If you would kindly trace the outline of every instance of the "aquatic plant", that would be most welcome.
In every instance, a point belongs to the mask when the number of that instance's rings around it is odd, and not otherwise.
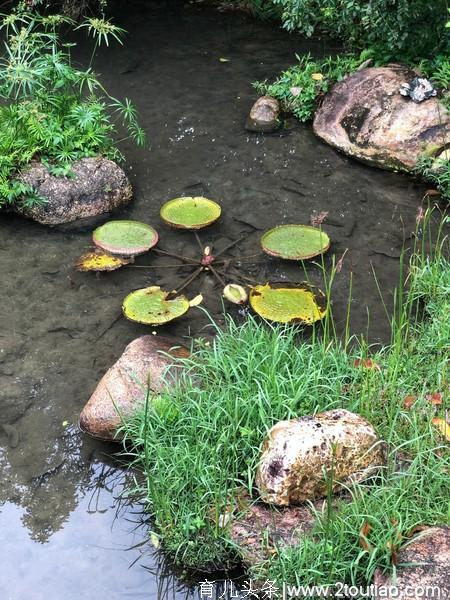
[[[263,251],[270,255],[289,260],[306,260],[320,255],[324,253],[329,249],[330,243],[329,236],[320,228],[304,225],[289,224],[276,227],[264,233],[260,240]]]
[[[5,49],[0,59],[0,97],[3,101],[0,110],[0,205],[19,203],[30,204],[43,201],[32,188],[14,179],[21,169],[36,159],[45,162],[53,173],[59,176],[70,176],[70,164],[77,159],[100,154],[115,160],[123,158],[115,142],[117,120],[127,128],[130,137],[138,144],[144,144],[145,134],[138,124],[136,110],[129,100],[121,101],[109,95],[98,79],[91,66],[83,70],[74,66],[71,56],[71,45],[65,43],[58,32],[62,26],[74,27],[74,23],[68,16],[58,15],[42,16],[22,6],[10,14],[4,16],[0,28],[6,34]],[[110,22],[99,20],[93,24],[89,22],[90,32],[96,39],[95,47],[106,39],[113,38],[120,41],[123,31]],[[106,30],[102,23],[109,25]]]
[[[131,293],[124,299],[122,308],[124,316],[133,321],[144,324],[151,325],[161,325],[166,323],[181,316],[187,312],[190,306],[188,299],[183,295],[177,295],[163,290],[158,286],[153,286],[137,290]]]
[[[326,305],[324,293],[306,283],[300,284],[284,283],[268,283],[264,285],[253,286],[250,291],[249,299],[252,309],[258,314],[268,321],[282,323],[301,323],[310,325],[322,319],[326,314]]]
[[[74,266],[77,270],[82,272],[93,271],[110,271],[115,270],[131,262],[130,259],[111,255],[100,251],[84,253],[75,263]]]
[[[181,197],[169,201],[162,205],[160,212],[161,219],[167,224],[172,227],[182,229],[202,229],[210,225],[219,219],[221,214],[221,209],[220,205],[213,201],[203,197]]]
[[[136,256],[147,252],[157,244],[159,238],[158,234],[154,228],[142,222],[127,220],[116,220],[107,222],[95,230],[92,237],[94,244],[99,248],[112,254],[123,256]]]

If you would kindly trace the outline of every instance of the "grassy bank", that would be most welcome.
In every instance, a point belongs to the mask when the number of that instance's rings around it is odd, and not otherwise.
[[[125,426],[136,464],[144,470],[146,485],[138,491],[147,498],[155,529],[164,547],[180,562],[190,567],[227,563],[236,557],[223,514],[237,505],[234,501],[243,488],[255,497],[254,476],[262,442],[269,428],[278,421],[342,406],[369,419],[389,445],[389,466],[377,480],[351,489],[352,501],[329,511],[318,520],[319,543],[309,538],[291,551],[280,551],[262,568],[264,576],[293,583],[368,582],[377,566],[392,569],[399,544],[417,524],[450,523],[450,448],[432,419],[443,416],[449,403],[450,293],[450,263],[447,258],[448,241],[444,239],[430,257],[418,247],[409,266],[408,291],[398,290],[391,344],[369,355],[373,363],[354,362],[368,357],[371,349],[362,341],[344,344],[331,335],[317,330],[307,342],[298,328],[270,326],[250,318],[240,326],[229,319],[225,330],[218,330],[214,343],[197,342],[191,359],[187,363],[191,373],[171,394],[149,399],[144,410]],[[409,463],[408,471],[400,472],[395,465],[399,450]],[[366,548],[360,546],[360,530],[365,522],[370,526]],[[325,331],[332,332],[329,322]]]

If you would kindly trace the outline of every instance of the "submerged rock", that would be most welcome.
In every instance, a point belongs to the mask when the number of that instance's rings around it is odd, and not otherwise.
[[[314,415],[277,423],[270,431],[264,445],[256,476],[256,482],[261,498],[264,502],[282,506],[297,504],[307,500],[327,496],[327,478],[333,473],[332,491],[336,492],[353,482],[360,482],[375,472],[384,462],[383,448],[372,425],[360,416],[343,409],[337,409]]]
[[[253,132],[260,132],[269,133],[274,131],[280,127],[280,104],[275,98],[268,96],[262,96],[254,104],[251,109],[245,125],[246,129]]]
[[[159,336],[145,335],[131,342],[116,363],[106,372],[80,415],[79,426],[86,433],[94,437],[105,440],[119,440],[116,433],[124,418],[131,416],[144,401],[148,387],[153,392],[160,392],[168,385],[176,379],[180,372],[176,365],[177,359],[189,357],[189,350],[177,340]]]
[[[52,226],[82,221],[86,222],[100,215],[104,215],[129,203],[132,197],[132,190],[130,182],[122,169],[114,162],[102,157],[84,158],[74,162],[70,169],[71,173],[69,177],[52,175],[47,166],[40,162],[34,162],[20,174],[19,180],[33,187],[37,194],[46,199],[45,203],[29,208],[21,206],[15,208],[16,212],[23,216],[34,220],[41,224]]]
[[[374,580],[375,588],[379,593],[374,598],[406,600],[440,599],[450,598],[450,526],[431,527],[423,531],[402,547],[398,555],[396,577],[388,574],[383,574],[380,570],[376,571]],[[381,595],[382,590],[388,588],[394,589],[396,593]]]
[[[329,144],[348,155],[378,167],[389,169],[413,170],[422,154],[434,155],[444,148],[446,140],[450,133],[450,115],[437,98],[430,97],[426,102],[415,103],[399,94],[399,89],[405,81],[410,81],[418,74],[399,64],[387,67],[372,67],[355,72],[336,84],[325,98],[322,105],[316,113],[313,126],[316,135]]]

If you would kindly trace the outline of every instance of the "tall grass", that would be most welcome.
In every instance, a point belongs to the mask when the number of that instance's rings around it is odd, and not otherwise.
[[[302,543],[290,550],[280,549],[267,564],[260,565],[255,576],[293,583],[369,582],[376,567],[393,569],[399,545],[417,524],[450,523],[450,455],[448,445],[430,421],[436,414],[442,416],[449,399],[450,299],[450,263],[447,258],[448,240],[442,237],[430,255],[422,243],[416,247],[407,276],[407,289],[399,287],[395,314],[392,318],[392,343],[370,356],[379,368],[369,370],[354,360],[368,357],[367,343],[336,339],[330,324],[325,325],[325,336],[318,332],[305,342],[300,328],[268,325],[250,317],[242,326],[228,319],[224,330],[216,327],[214,343],[196,341],[183,381],[171,393],[148,398],[144,409],[124,426],[128,447],[145,474],[145,486],[139,490],[148,499],[148,507],[165,548],[186,566],[197,568],[226,564],[236,559],[236,550],[230,539],[229,525],[221,515],[240,512],[239,498],[243,490],[257,497],[253,479],[262,443],[269,429],[278,421],[342,406],[369,419],[388,446],[388,466],[377,480],[350,488],[351,499],[318,515],[314,537],[306,537]],[[370,527],[366,548],[360,546],[360,529],[366,521]],[[441,393],[443,405],[433,405],[429,398],[432,391]],[[404,404],[406,395],[417,399],[409,409]]]

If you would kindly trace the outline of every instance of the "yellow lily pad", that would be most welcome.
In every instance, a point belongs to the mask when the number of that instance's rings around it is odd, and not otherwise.
[[[290,260],[306,260],[322,254],[328,250],[330,246],[330,238],[324,231],[318,228],[306,225],[289,224],[276,227],[264,233],[261,239],[261,246],[264,252],[270,255]]]
[[[95,245],[105,251],[116,255],[129,256],[135,256],[146,252],[158,243],[158,234],[154,228],[142,222],[127,220],[117,220],[115,221],[110,221],[99,227],[93,233],[93,241]]]
[[[221,209],[220,205],[213,201],[204,197],[180,197],[167,202],[160,208],[160,216],[165,223],[175,228],[188,229],[200,229],[210,225],[219,219],[221,213]]]
[[[264,285],[258,285],[251,288],[249,299],[252,309],[266,320],[281,323],[301,323],[309,325],[322,319],[326,313],[326,305],[324,293],[305,283],[300,284],[278,283],[268,283]]]
[[[113,271],[131,262],[131,260],[125,258],[113,256],[109,254],[101,252],[94,252],[96,251],[83,254],[74,264],[75,269],[82,272],[93,271]]]
[[[122,308],[124,316],[130,320],[136,322],[155,326],[164,324],[183,315],[188,311],[190,304],[187,298],[183,295],[181,295],[171,298],[171,293],[164,290],[157,286],[153,286],[139,289],[131,293],[124,299]]]

